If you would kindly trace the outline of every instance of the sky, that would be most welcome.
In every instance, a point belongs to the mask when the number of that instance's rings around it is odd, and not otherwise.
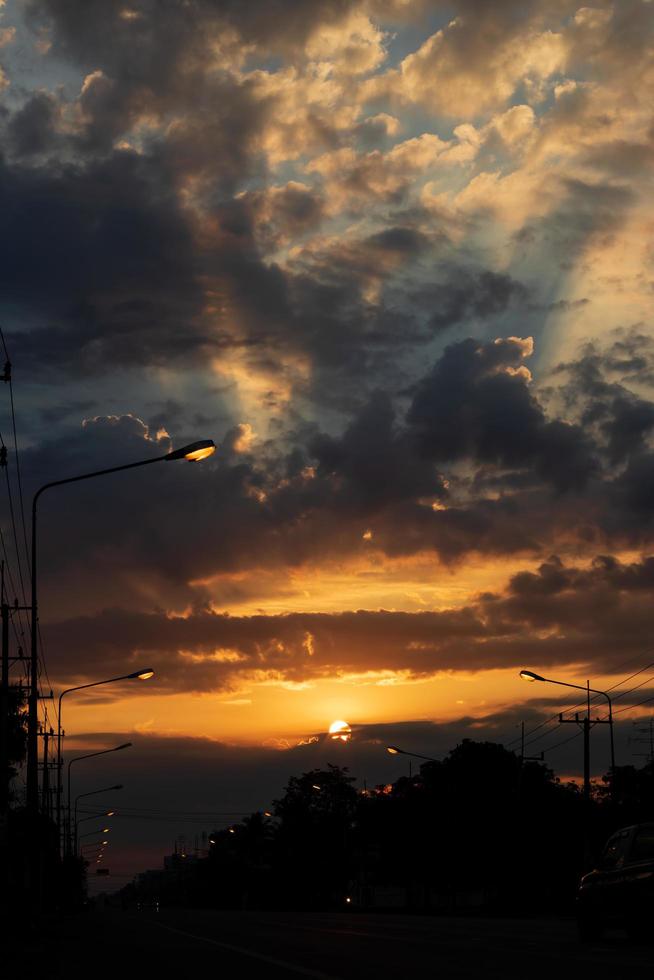
[[[248,0],[0,0],[0,321],[11,361],[24,510],[38,486],[70,475],[156,456],[198,438],[214,438],[218,452],[204,463],[168,462],[48,492],[39,505],[39,599],[46,693],[151,666],[156,676],[70,696],[64,703],[68,753],[132,739],[132,750],[77,770],[80,793],[125,771],[124,806],[199,813],[265,808],[293,774],[337,758],[361,779],[384,783],[406,772],[406,761],[383,754],[387,738],[422,754],[444,753],[463,737],[491,738],[514,748],[522,720],[530,730],[551,717],[530,746],[563,778],[579,774],[582,748],[555,720],[575,693],[518,679],[520,668],[620,695],[619,762],[639,763],[628,737],[651,712],[651,694],[654,502],[653,172],[654,3],[638,0],[584,5],[566,0]],[[28,577],[8,391],[0,404],[16,533],[6,492],[0,516],[15,597]],[[122,825],[123,868],[164,852],[183,821]],[[337,718],[353,725],[352,743],[301,743]],[[608,768],[606,732],[594,733],[593,772]],[[15,614],[16,644],[27,627]]]

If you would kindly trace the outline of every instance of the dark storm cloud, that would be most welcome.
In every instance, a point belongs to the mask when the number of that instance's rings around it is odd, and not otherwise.
[[[11,336],[12,350],[31,371],[55,373],[62,370],[105,372],[119,364],[164,362],[173,357],[188,358],[211,342],[199,318],[202,301],[193,266],[190,230],[167,186],[165,174],[152,162],[127,151],[87,167],[16,169],[0,163],[0,207],[3,229],[0,251],[0,281],[5,302],[26,312],[29,320],[43,325]]]
[[[475,271],[461,267],[452,270],[449,278],[440,283],[422,287],[410,297],[418,303],[428,317],[430,327],[435,331],[441,331],[471,318],[485,320],[506,312],[510,306],[524,305],[528,292],[525,286],[508,275],[487,270]]]
[[[580,427],[558,420],[548,420],[520,370],[524,355],[523,342],[510,339],[482,346],[470,339],[448,347],[430,375],[419,384],[407,416],[408,422],[424,453],[439,463],[467,458],[508,468],[532,468],[542,480],[562,490],[582,486],[596,470],[592,447]]]
[[[61,0],[30,0],[28,10],[33,23],[52,29],[53,52],[90,68],[94,57],[103,59],[101,65],[136,82],[173,87],[175,79],[184,71],[189,73],[211,59],[212,46],[223,32],[231,28],[236,34],[239,43],[255,45],[262,52],[272,52],[292,56],[299,53],[310,35],[321,25],[338,24],[349,11],[362,5],[355,0],[317,0],[311,3],[299,0],[204,0],[135,0],[126,6],[123,0],[88,0],[81,7]],[[141,57],[132,58],[136,48]]]
[[[56,140],[56,124],[60,111],[60,107],[55,97],[44,89],[32,95],[10,119],[7,128],[8,137],[13,151],[18,157],[30,157],[44,152],[52,148]]]
[[[449,347],[414,392],[405,418],[389,395],[377,391],[360,407],[340,436],[323,433],[316,425],[297,430],[292,444],[271,442],[240,452],[243,429],[234,418],[221,431],[190,429],[193,420],[174,405],[154,414],[152,430],[132,416],[91,419],[42,449],[35,447],[23,455],[27,488],[58,477],[167,451],[170,441],[156,430],[174,417],[175,446],[199,435],[213,436],[219,444],[218,455],[200,466],[161,464],[156,473],[147,467],[109,485],[83,484],[44,500],[45,515],[75,513],[73,526],[57,522],[44,537],[42,570],[52,617],[58,605],[69,614],[85,602],[94,610],[111,605],[142,610],[153,593],[172,608],[201,608],[209,595],[202,583],[219,574],[293,568],[309,563],[355,558],[371,547],[361,536],[369,527],[375,535],[372,547],[391,557],[430,553],[446,563],[461,561],[467,554],[542,556],[555,550],[557,540],[608,553],[614,547],[648,548],[654,523],[651,493],[654,459],[637,425],[626,426],[622,397],[616,400],[614,382],[601,381],[605,367],[567,368],[570,405],[583,416],[591,390],[593,403],[606,404],[597,424],[581,426],[546,413],[524,367],[530,343],[512,338],[488,345],[468,340]],[[640,433],[638,438],[622,439],[621,468],[615,468],[611,447],[617,430]],[[633,367],[625,339],[620,341],[620,361]],[[229,601],[231,584],[225,581],[225,599],[217,582],[216,601]],[[612,347],[607,363],[616,363]]]
[[[641,335],[637,329],[615,331],[605,349],[590,343],[575,362],[558,366],[556,373],[565,377],[561,392],[568,406],[574,406],[586,431],[594,431],[598,448],[607,456],[609,465],[616,466],[648,450],[651,436],[654,431],[654,404],[631,389],[628,384],[647,384],[654,368],[654,351],[651,337]]]

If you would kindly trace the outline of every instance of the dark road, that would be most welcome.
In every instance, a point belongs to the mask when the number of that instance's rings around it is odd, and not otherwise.
[[[264,972],[267,978],[313,977],[317,980],[394,980],[409,977],[460,978],[466,977],[507,978],[570,976],[587,972],[595,978],[645,974],[651,964],[651,948],[634,945],[616,931],[600,943],[584,946],[577,941],[574,924],[567,920],[544,919],[444,918],[400,915],[227,912],[195,910],[163,910],[159,912],[98,912],[66,923],[55,930],[57,940],[48,953],[50,977],[110,977],[114,980],[140,975],[179,976],[190,971],[208,971],[219,977],[255,976]]]

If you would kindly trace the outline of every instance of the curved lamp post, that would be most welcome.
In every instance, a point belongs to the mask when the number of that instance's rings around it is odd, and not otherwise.
[[[608,704],[608,718],[610,738],[611,772],[613,777],[615,769],[615,756],[612,701],[608,693],[598,689],[590,688],[590,681],[584,686],[580,685],[544,677],[530,670],[521,670],[519,674],[520,678],[528,682],[544,682],[579,690],[586,692],[587,698],[587,709],[589,724],[590,722],[590,694],[592,693],[605,697]]]
[[[71,809],[71,768],[74,763],[87,759],[122,750],[131,747],[132,743],[128,742],[109,749],[100,751],[79,756],[69,761],[67,771],[67,805],[68,809],[69,837],[70,838],[72,828],[70,827]],[[79,795],[75,801],[74,821],[76,831],[77,825],[77,802],[80,797]],[[90,794],[80,794],[83,795],[92,795]]]
[[[101,814],[92,814],[91,816],[77,819],[77,806],[80,799],[90,796],[123,789],[123,784],[118,784],[116,785],[102,788],[94,791],[90,791],[79,795],[75,798],[74,810],[75,814],[75,835],[77,835],[78,825],[84,820],[93,819],[97,819],[98,817],[113,816],[115,811],[111,810]]]
[[[191,461],[199,461],[208,457],[214,453],[216,448],[213,440],[206,439],[197,441],[163,455],[91,472],[46,483],[37,490],[32,501],[31,576],[31,620],[30,691],[28,703],[27,764],[26,795],[27,809],[35,815],[38,810],[38,614],[37,589],[37,504],[40,497],[45,491],[56,487],[139,467],[162,461],[170,461],[184,459]]]
[[[134,672],[116,677],[76,686],[63,690],[59,696],[58,703],[57,757],[57,825],[61,833],[61,818],[62,774],[62,733],[63,729],[62,722],[62,700],[66,694],[89,688],[131,679],[147,680],[154,676],[154,671],[150,666]]]

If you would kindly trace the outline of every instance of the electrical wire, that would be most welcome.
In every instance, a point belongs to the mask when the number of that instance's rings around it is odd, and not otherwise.
[[[553,733],[554,727],[533,739],[529,737],[548,725],[558,722],[559,714],[571,713],[576,709],[587,704],[587,698],[575,704],[567,707],[560,712],[549,717],[524,734],[525,740],[524,744],[525,748],[535,743]],[[607,688],[606,694],[618,688],[654,665],[654,660],[630,675]],[[513,738],[505,744],[506,749],[522,741],[522,735]],[[629,658],[618,665],[617,669],[633,662],[643,655],[639,653],[638,657]],[[611,700],[616,700],[643,685],[638,685],[628,691],[619,693]],[[591,694],[591,704],[595,704],[601,701],[601,694]],[[651,654],[652,650],[650,649],[644,652]]]

